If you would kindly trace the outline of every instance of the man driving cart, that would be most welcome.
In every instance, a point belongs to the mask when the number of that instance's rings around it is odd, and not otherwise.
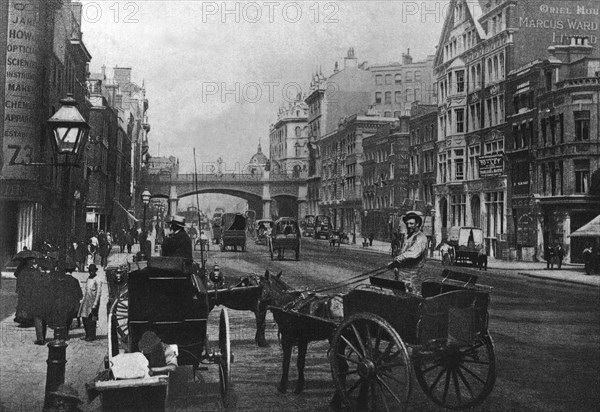
[[[388,264],[388,269],[395,269],[395,274],[396,280],[403,280],[408,282],[409,291],[417,295],[421,295],[421,287],[423,280],[421,272],[426,259],[428,241],[426,236],[421,230],[423,220],[422,213],[417,211],[410,211],[402,218],[407,228],[407,237],[400,251],[400,253],[393,261]]]

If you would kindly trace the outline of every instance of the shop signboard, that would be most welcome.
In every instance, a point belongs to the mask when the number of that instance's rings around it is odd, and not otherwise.
[[[500,176],[504,174],[504,160],[503,162],[504,153],[499,153],[501,154],[485,155],[479,156],[479,174],[481,178],[490,177],[495,177]]]

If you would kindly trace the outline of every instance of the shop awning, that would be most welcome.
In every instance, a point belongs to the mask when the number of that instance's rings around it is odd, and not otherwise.
[[[600,214],[598,216],[580,228],[569,235],[572,237],[600,237]]]

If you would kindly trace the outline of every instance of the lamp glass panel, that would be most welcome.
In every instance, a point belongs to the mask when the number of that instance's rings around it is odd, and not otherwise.
[[[55,130],[55,137],[59,153],[72,153],[76,152],[80,128],[64,127],[57,127]]]

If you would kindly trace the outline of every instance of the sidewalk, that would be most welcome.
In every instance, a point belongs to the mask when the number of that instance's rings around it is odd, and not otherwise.
[[[488,263],[488,268],[493,269],[515,271],[520,275],[530,277],[547,279],[549,280],[593,286],[600,288],[600,275],[586,275],[584,269],[583,265],[573,264],[563,264],[561,270],[556,269],[550,270],[546,270],[546,262],[507,261],[489,258]],[[357,238],[357,244],[344,244],[340,247],[350,248],[388,255],[391,261],[391,243],[385,242],[374,240],[372,246],[363,247]],[[442,261],[438,251],[435,251],[432,260]]]
[[[35,328],[21,328],[13,320],[14,314],[0,321],[0,358],[2,363],[0,367],[0,411],[41,411],[43,407],[47,369],[48,347],[35,345]],[[80,398],[85,402],[80,407],[85,411],[95,411],[100,410],[99,398],[88,405],[84,384],[96,376],[98,372],[104,369],[103,360],[108,351],[107,332],[107,317],[106,308],[108,296],[105,271],[99,266],[98,277],[103,283],[97,332],[97,340],[89,342],[80,339],[85,336],[83,327],[70,331],[66,357],[65,383],[72,385],[79,393]],[[131,254],[117,252],[119,248],[115,247],[108,260],[109,266],[122,264],[132,260],[133,256],[139,249],[139,245],[135,244]],[[80,283],[84,289],[88,273],[76,272],[72,274]],[[53,339],[53,330],[48,328],[47,342]],[[13,276],[4,271],[3,276]]]

